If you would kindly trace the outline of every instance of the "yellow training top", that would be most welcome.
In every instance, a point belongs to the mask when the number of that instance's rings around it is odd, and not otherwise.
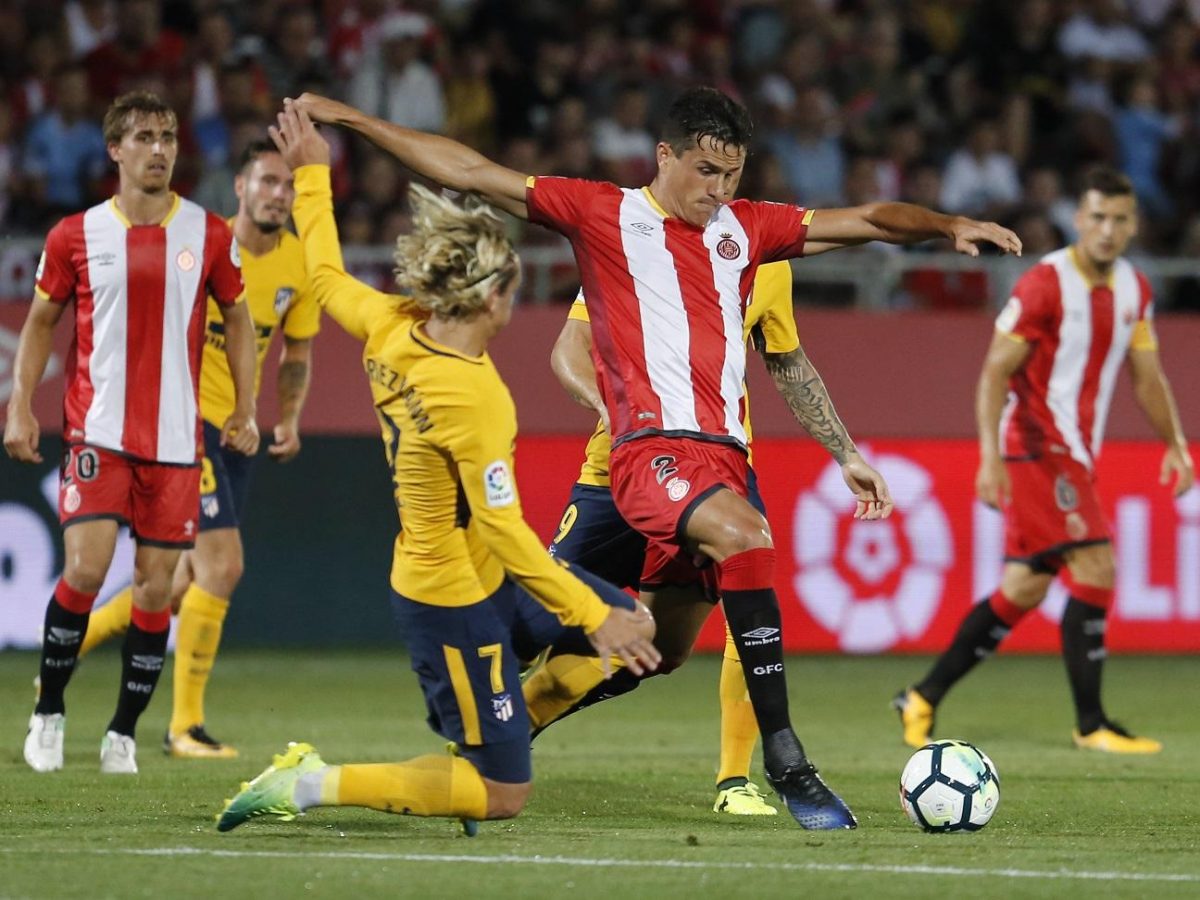
[[[256,331],[256,368],[254,389],[256,397],[260,387],[264,359],[276,328],[282,323],[284,336],[296,340],[310,339],[319,331],[320,309],[308,288],[303,248],[299,239],[289,231],[281,230],[277,247],[259,257],[240,247],[241,267],[246,290],[246,298]],[[205,336],[199,388],[201,416],[211,424],[221,427],[234,410],[235,390],[225,351],[224,323],[216,301],[210,296],[207,300]]]
[[[792,294],[792,273],[788,260],[761,265],[756,274],[744,321],[744,340],[748,341],[756,328],[760,329],[768,353],[786,353],[795,350],[800,344],[793,313]],[[577,481],[581,484],[606,487],[610,485],[609,474],[609,457],[611,450],[611,439],[601,420],[597,425],[586,447],[586,457]],[[577,321],[590,322],[582,291],[571,306],[568,317]],[[747,394],[743,422],[748,444],[752,437],[749,409],[749,399]]]
[[[465,606],[480,602],[499,589],[506,572],[567,625],[579,625],[591,633],[603,623],[610,609],[595,592],[551,558],[523,517],[512,469],[517,415],[510,395],[487,353],[475,358],[436,343],[424,332],[423,315],[410,298],[378,292],[345,274],[333,218],[328,166],[304,166],[295,171],[297,194],[294,214],[306,251],[310,282],[317,301],[348,333],[364,342],[364,360],[390,466],[403,530],[395,542],[391,587],[409,599],[437,606]]]

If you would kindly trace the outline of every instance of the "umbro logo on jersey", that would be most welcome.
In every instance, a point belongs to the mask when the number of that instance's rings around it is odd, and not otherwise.
[[[639,222],[630,223],[632,228],[644,234],[649,234],[655,232],[655,227],[649,223]]]
[[[116,254],[111,252],[102,252],[88,256],[88,261],[89,265],[95,265],[99,267],[109,267],[115,264],[116,258]]]

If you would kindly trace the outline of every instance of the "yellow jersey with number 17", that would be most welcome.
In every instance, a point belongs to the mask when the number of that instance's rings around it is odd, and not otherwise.
[[[308,287],[303,247],[299,239],[289,231],[281,229],[279,242],[275,248],[259,257],[239,247],[246,299],[256,333],[256,367],[254,388],[256,397],[259,391],[264,360],[275,331],[282,324],[284,336],[296,340],[312,338],[319,330],[320,309]],[[206,421],[219,428],[232,413],[235,405],[235,390],[225,351],[224,323],[216,302],[209,296],[207,303],[204,347],[200,377],[200,412]]]
[[[792,352],[800,345],[793,312],[792,293],[792,275],[789,260],[762,265],[757,271],[744,319],[744,340],[748,341],[756,330],[761,333],[766,352],[775,354]],[[609,473],[609,457],[611,450],[611,439],[601,420],[597,425],[586,447],[586,457],[577,481],[581,484],[606,487],[610,486]],[[584,322],[590,322],[582,291],[571,306],[568,318]],[[748,445],[752,437],[749,407],[749,398],[747,394],[742,424],[746,432]]]

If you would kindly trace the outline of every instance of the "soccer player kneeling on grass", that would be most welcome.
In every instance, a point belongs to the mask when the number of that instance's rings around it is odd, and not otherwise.
[[[288,821],[312,806],[360,806],[394,813],[473,820],[511,818],[522,809],[531,788],[529,721],[519,683],[519,659],[534,641],[543,646],[575,627],[602,658],[614,653],[636,673],[655,668],[660,658],[652,643],[655,626],[648,612],[617,588],[550,558],[523,517],[512,472],[516,419],[512,398],[486,352],[488,341],[508,322],[521,268],[500,220],[486,207],[461,208],[416,186],[410,191],[415,230],[397,242],[397,280],[416,294],[412,300],[373,291],[344,274],[329,197],[328,147],[304,115],[289,106],[272,135],[297,177],[296,220],[305,244],[306,262],[318,301],[341,326],[364,342],[364,359],[393,474],[397,504],[403,512],[403,532],[396,542],[391,577],[394,610],[405,632],[434,730],[457,745],[454,755],[432,754],[397,763],[327,766],[309,744],[294,744],[226,805],[217,825],[224,832],[256,816],[273,815]]]

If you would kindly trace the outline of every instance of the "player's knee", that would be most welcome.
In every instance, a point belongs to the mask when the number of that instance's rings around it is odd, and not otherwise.
[[[765,519],[755,513],[725,522],[715,544],[723,557],[729,556],[755,549],[769,549],[773,547],[773,539]]]
[[[512,818],[518,815],[523,809],[532,791],[532,782],[526,782],[517,784],[498,782],[485,778],[488,799],[487,812],[487,818],[491,820]]]
[[[107,573],[107,567],[100,564],[95,561],[84,559],[76,559],[68,562],[64,569],[63,578],[70,587],[83,594],[98,594],[102,587]]]
[[[222,558],[209,568],[206,579],[209,583],[208,591],[220,597],[231,597],[244,572],[244,562],[239,554],[237,557]]]
[[[1112,557],[1108,556],[1090,560],[1085,565],[1079,566],[1070,573],[1075,581],[1092,586],[1103,588],[1111,588],[1115,583],[1115,566]]]

